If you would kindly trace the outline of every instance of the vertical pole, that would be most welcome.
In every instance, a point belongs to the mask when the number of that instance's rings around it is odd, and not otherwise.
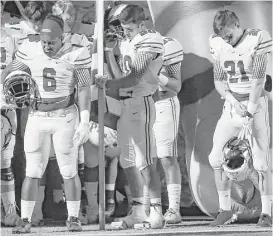
[[[105,102],[105,89],[98,89],[98,104],[99,110],[98,108],[99,131],[99,230],[105,230],[105,159],[104,152],[105,154],[104,145],[104,124]],[[96,0],[96,7],[97,29],[97,45],[98,71],[98,75],[104,75],[104,45],[103,41],[104,33],[104,0]]]

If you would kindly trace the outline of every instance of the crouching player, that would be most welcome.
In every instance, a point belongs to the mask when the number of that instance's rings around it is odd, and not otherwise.
[[[98,223],[98,200],[97,196],[98,190],[99,168],[99,155],[98,151],[99,141],[99,124],[92,121],[90,123],[90,134],[89,141],[84,144],[85,165],[84,172],[85,191],[87,196],[88,204],[86,208],[86,215],[88,223]],[[105,219],[108,221],[114,212],[115,208],[114,191],[115,193],[115,182],[116,180],[118,167],[117,166],[118,162],[118,158],[120,155],[120,149],[117,145],[117,135],[115,130],[105,127],[104,130],[104,137],[105,153],[106,161],[105,165],[106,169],[106,187],[105,185],[106,193],[106,210],[105,214],[107,218]]]
[[[21,213],[21,220],[19,226],[13,229],[13,233],[29,233],[31,226],[31,217],[33,212],[39,184],[39,181],[43,174],[48,162],[51,140],[53,138],[53,143],[61,173],[64,180],[64,185],[67,202],[68,217],[66,224],[69,231],[81,231],[81,224],[78,217],[80,207],[81,191],[81,185],[77,170],[78,156],[78,147],[89,139],[89,120],[91,95],[90,88],[91,83],[90,74],[91,58],[88,49],[79,45],[71,45],[62,41],[63,29],[63,20],[52,15],[48,15],[41,26],[40,37],[35,40],[31,39],[26,39],[18,49],[15,60],[8,65],[2,75],[4,79],[8,80],[13,78],[18,70],[25,71],[24,73],[31,77],[34,96],[26,127],[24,141],[24,147],[26,155],[26,176],[22,188]],[[76,129],[78,114],[75,104],[74,89],[78,86],[78,103],[80,115],[80,122]]]

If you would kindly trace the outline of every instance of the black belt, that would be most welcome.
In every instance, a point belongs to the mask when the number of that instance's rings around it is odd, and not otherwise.
[[[43,99],[42,101],[38,101],[36,105],[36,107],[34,107],[34,110],[41,111],[52,111],[62,109],[64,109],[71,106],[75,103],[75,93],[73,93],[69,95],[69,96],[57,98],[58,99]]]
[[[124,100],[129,99],[134,97],[128,96],[121,96],[120,95],[119,100]],[[143,96],[145,99],[145,97],[149,97],[152,95],[147,95],[149,96]]]

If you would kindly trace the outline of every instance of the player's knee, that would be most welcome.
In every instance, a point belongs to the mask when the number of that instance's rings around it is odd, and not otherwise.
[[[14,179],[14,175],[11,167],[7,168],[2,168],[1,171],[1,181],[13,181]]]
[[[77,174],[77,166],[72,164],[68,164],[66,165],[60,166],[60,172],[64,180],[65,179],[70,179],[74,178]]]
[[[253,159],[253,165],[254,169],[260,172],[267,172],[269,168],[269,164],[266,160],[265,158],[257,158]]]
[[[43,175],[45,168],[44,169],[43,165],[39,164],[41,165],[27,165],[26,168],[26,176],[32,178],[37,178],[41,179]]]
[[[210,164],[213,169],[219,169],[221,167],[223,159],[222,160],[222,155],[220,153],[212,152],[211,152],[209,156],[209,162]]]

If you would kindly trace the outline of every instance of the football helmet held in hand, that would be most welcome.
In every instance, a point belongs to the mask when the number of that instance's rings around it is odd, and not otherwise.
[[[105,20],[106,26],[105,35],[106,39],[111,40],[120,40],[124,38],[124,32],[121,26],[119,19],[120,14],[122,11],[127,5],[125,4],[121,4],[109,9],[108,9],[105,15],[106,19]]]
[[[23,71],[18,70],[12,72],[8,74],[4,81],[3,86],[3,93],[5,98],[5,102],[10,105],[13,105],[20,109],[23,108],[30,106],[32,103],[36,98],[37,86],[35,82],[32,78],[31,75]]]
[[[222,166],[223,169],[225,173],[231,180],[240,181],[247,179],[251,172],[253,171],[252,156],[251,148],[249,143],[248,140],[240,140],[236,137],[231,138],[226,144],[223,149],[224,159]]]

